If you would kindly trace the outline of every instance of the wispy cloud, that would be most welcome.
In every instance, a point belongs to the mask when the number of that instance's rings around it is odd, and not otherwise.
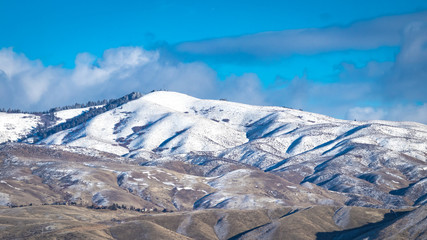
[[[359,50],[373,49],[382,46],[396,46],[402,44],[402,33],[409,27],[418,22],[427,22],[427,11],[410,14],[381,17],[369,20],[355,22],[347,26],[334,26],[322,28],[315,28],[299,29],[260,33],[247,35],[212,39],[181,43],[176,46],[176,51],[183,53],[207,57],[216,57],[220,56],[225,59],[230,58],[252,57],[265,58],[283,56],[288,56],[292,54],[314,54],[326,52],[352,49]]]

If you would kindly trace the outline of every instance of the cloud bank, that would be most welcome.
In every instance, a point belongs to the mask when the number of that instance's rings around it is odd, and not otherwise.
[[[251,96],[254,89],[245,83],[252,82],[260,84],[256,76],[249,74],[241,76],[232,76],[224,81],[219,81],[216,72],[205,64],[200,62],[183,63],[162,57],[159,51],[148,51],[140,47],[122,47],[106,50],[100,59],[88,53],[82,53],[77,56],[75,62],[75,69],[66,69],[59,66],[45,66],[38,60],[30,60],[25,55],[16,53],[10,48],[0,49],[0,108],[17,108],[27,110],[45,110],[55,106],[108,98],[119,97],[133,91],[147,92],[161,89],[182,92],[198,97],[213,98],[226,97],[227,93],[231,94],[234,87],[238,87],[239,91],[234,94],[237,100],[245,101],[244,96]],[[252,103],[260,103],[263,101],[246,101]]]

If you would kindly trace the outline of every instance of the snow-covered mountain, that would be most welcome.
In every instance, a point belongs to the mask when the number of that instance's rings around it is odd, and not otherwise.
[[[192,216],[205,209],[222,209],[253,211],[267,209],[268,220],[235,233],[235,238],[260,238],[274,234],[280,237],[284,226],[289,226],[290,219],[305,219],[305,224],[313,225],[311,215],[326,220],[327,225],[315,225],[320,228],[310,233],[314,237],[321,231],[344,230],[340,232],[325,233],[325,236],[357,236],[359,228],[368,234],[390,234],[367,223],[375,218],[378,225],[390,228],[403,225],[410,236],[419,234],[422,228],[411,223],[411,219],[424,226],[427,201],[427,125],[411,122],[371,121],[348,121],[288,108],[278,107],[254,106],[218,100],[204,100],[174,92],[158,91],[143,96],[133,93],[99,106],[33,114],[13,113],[0,113],[0,206],[34,205],[66,203],[95,207],[125,205],[151,212],[155,209],[166,211],[195,211],[183,222],[190,224]],[[222,230],[220,220],[225,212],[211,212],[220,219],[205,224]],[[286,214],[271,218],[274,209],[282,209]],[[230,224],[240,225],[239,221],[231,220]],[[367,225],[353,224],[357,221],[366,222]],[[401,213],[386,213],[392,209]],[[365,214],[371,215],[372,219],[365,219]],[[170,230],[182,233],[180,228]],[[360,226],[352,231],[350,227]],[[246,219],[245,224],[253,221]]]
[[[201,181],[217,190],[199,198],[194,207],[232,206],[236,207],[252,202],[259,202],[261,198],[254,189],[248,190],[252,195],[238,193],[227,185],[234,179],[243,179],[254,171],[273,175],[261,175],[266,179],[275,175],[287,183],[277,183],[290,189],[297,189],[298,194],[314,191],[326,197],[317,196],[305,201],[331,203],[392,208],[417,205],[427,202],[427,125],[409,122],[371,121],[346,121],[293,109],[278,107],[254,106],[218,100],[203,100],[175,92],[157,91],[125,103],[108,111],[102,112],[91,119],[76,126],[54,133],[36,143],[43,145],[63,145],[86,151],[99,151],[123,157],[144,166],[156,166],[202,177],[219,177],[223,179]],[[41,121],[39,116],[27,114],[4,114],[0,115],[0,122],[10,127],[0,130],[4,140],[15,140],[32,131]],[[89,109],[72,109],[55,113],[56,125],[81,114]],[[131,177],[122,178],[121,184],[134,192],[142,191]],[[273,197],[274,201],[286,204],[282,197]],[[192,188],[182,183],[177,188]],[[199,192],[209,192],[203,186]],[[282,187],[273,190],[279,193]]]
[[[317,114],[287,108],[254,106],[218,100],[202,100],[179,93],[159,91],[154,92],[97,116],[91,120],[74,128],[59,132],[42,140],[39,144],[55,144],[91,148],[127,157],[150,160],[152,165],[159,165],[169,161],[183,161],[198,164],[205,159],[226,159],[249,165],[276,174],[296,184],[310,182],[329,190],[345,193],[351,198],[347,201],[353,205],[402,206],[426,202],[425,191],[414,193],[410,188],[427,189],[424,179],[427,175],[427,127],[423,124],[408,122],[373,121],[365,122],[340,120]],[[397,191],[407,187],[408,191]]]
[[[51,136],[40,143],[49,144],[64,144],[78,146],[90,147],[100,150],[109,152],[135,155],[139,150],[152,151],[162,155],[185,153],[193,151],[220,151],[241,145],[258,139],[279,136],[303,126],[307,126],[334,123],[344,123],[346,122],[317,114],[308,113],[297,110],[277,107],[259,107],[223,101],[209,100],[202,100],[178,93],[161,91],[148,94],[137,100],[128,103],[118,108],[98,116],[87,123]]]
[[[422,124],[407,122],[398,122],[376,121],[366,122],[346,121],[335,119],[321,115],[285,108],[252,106],[224,101],[208,100],[202,100],[178,93],[161,91],[148,94],[139,99],[128,103],[120,107],[99,115],[88,122],[73,128],[55,134],[41,141],[42,144],[52,144],[88,147],[121,155],[134,155],[140,150],[154,152],[161,155],[182,154],[193,152],[221,152],[220,155],[228,157],[236,155],[235,152],[245,153],[244,160],[253,165],[251,158],[247,153],[249,148],[258,147],[259,152],[268,152],[271,156],[263,160],[260,167],[264,169],[279,161],[274,160],[274,155],[278,155],[279,160],[315,150],[322,153],[343,142],[350,141],[353,145],[360,144],[374,145],[386,149],[400,152],[425,162],[427,158],[426,151],[427,127]]]

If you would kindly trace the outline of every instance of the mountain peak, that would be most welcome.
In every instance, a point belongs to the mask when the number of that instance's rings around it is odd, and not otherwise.
[[[169,91],[154,91],[143,96],[142,99],[145,101],[149,101],[162,106],[173,109],[177,111],[184,111],[188,109],[194,102],[200,100],[200,99],[181,93]]]

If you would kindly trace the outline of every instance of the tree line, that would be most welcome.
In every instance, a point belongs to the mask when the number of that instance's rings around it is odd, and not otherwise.
[[[135,100],[143,96],[138,92],[133,92],[129,94],[117,99],[112,99],[108,101],[105,100],[101,101],[101,104],[97,104],[100,102],[90,102],[86,105],[82,104],[76,104],[70,107],[76,107],[80,106],[81,108],[90,106],[97,106],[101,105],[105,101],[105,105],[101,107],[92,107],[78,116],[67,120],[63,123],[54,126],[50,126],[49,122],[55,120],[54,112],[62,110],[71,109],[66,107],[58,108],[54,108],[50,110],[46,113],[42,115],[43,123],[34,129],[33,132],[26,137],[19,141],[23,141],[29,138],[33,138],[35,142],[61,131],[75,127],[89,120],[98,115],[110,110],[118,107],[130,101]]]
[[[105,105],[109,102],[113,100],[108,100],[104,99],[104,100],[93,101],[89,101],[86,103],[76,103],[72,105],[68,105],[61,107],[56,107],[52,108],[47,111],[26,111],[19,109],[14,109],[10,108],[6,109],[4,108],[0,108],[0,112],[11,113],[18,113],[33,114],[38,115],[47,114],[64,110],[74,109],[92,107],[101,105]]]

